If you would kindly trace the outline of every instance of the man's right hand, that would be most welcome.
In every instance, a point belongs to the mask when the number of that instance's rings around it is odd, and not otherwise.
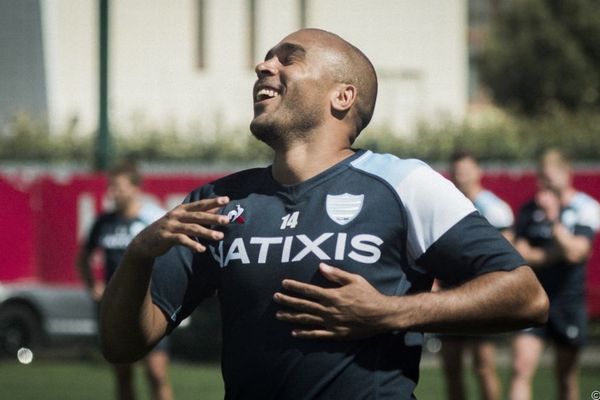
[[[129,256],[140,259],[150,259],[155,258],[167,252],[172,246],[179,245],[185,246],[196,252],[205,252],[207,248],[194,238],[200,238],[210,240],[221,240],[224,236],[223,232],[214,229],[215,226],[229,224],[228,216],[218,214],[218,211],[230,201],[228,197],[223,196],[210,199],[206,199],[180,205],[169,211],[162,217],[141,231],[131,242],[128,249]]]
[[[102,281],[96,280],[90,289],[90,296],[94,302],[100,302],[102,298],[105,289],[105,285]]]
[[[544,212],[548,221],[555,222],[560,218],[560,208],[561,210],[560,198],[558,194],[548,189],[542,189],[535,195],[535,200],[537,204]]]

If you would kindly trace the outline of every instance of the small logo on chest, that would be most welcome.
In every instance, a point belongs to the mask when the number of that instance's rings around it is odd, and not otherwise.
[[[335,222],[340,225],[346,225],[358,216],[363,206],[364,200],[364,194],[358,195],[354,195],[347,193],[339,195],[327,195],[326,200],[326,210],[329,217]]]
[[[228,212],[227,217],[229,218],[229,222],[231,223],[244,224],[245,220],[243,216],[242,215],[244,211],[244,207],[243,209],[239,204],[237,204],[235,209]]]

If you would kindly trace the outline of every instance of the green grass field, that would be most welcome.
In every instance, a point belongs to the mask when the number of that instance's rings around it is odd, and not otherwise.
[[[2,360],[0,364],[0,399],[21,400],[106,400],[112,398],[112,378],[107,365],[99,361],[67,361],[37,360],[29,365],[23,365],[11,360]],[[170,372],[177,400],[193,399],[198,400],[223,399],[223,387],[218,366],[173,362]],[[444,398],[444,385],[439,367],[422,367],[421,372],[421,379],[416,395],[421,400],[440,400]],[[534,388],[534,399],[554,399],[554,383],[551,369],[543,366],[536,377]],[[583,367],[580,377],[582,399],[590,399],[593,390],[600,390],[600,367]],[[137,384],[141,399],[149,399],[143,382],[142,369],[137,369]],[[470,399],[478,399],[474,380],[468,375]],[[508,380],[508,369],[502,368],[500,372],[504,385]]]

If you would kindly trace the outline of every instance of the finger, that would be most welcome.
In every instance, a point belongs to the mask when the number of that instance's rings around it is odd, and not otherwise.
[[[194,251],[201,253],[206,251],[206,247],[199,242],[195,240],[184,234],[174,234],[171,239],[176,243],[184,246]]]
[[[313,325],[323,326],[325,325],[325,321],[322,317],[310,314],[304,313],[296,313],[281,311],[276,312],[276,318],[281,321],[299,324],[308,325]]]
[[[190,223],[186,224],[178,223],[173,225],[171,229],[173,233],[177,233],[209,240],[222,240],[224,237],[224,233],[220,231],[214,230],[201,225]]]
[[[282,286],[287,290],[295,292],[307,297],[315,299],[321,301],[330,299],[328,295],[327,290],[321,287],[314,285],[301,282],[295,280],[287,279],[282,280]]]
[[[207,211],[200,212],[199,210],[195,212],[186,212],[180,216],[179,220],[182,222],[199,224],[206,225],[225,225],[229,223],[229,219],[228,216],[211,213]]]
[[[210,210],[216,208],[218,209],[228,204],[230,200],[228,196],[220,196],[213,198],[200,200],[184,204],[183,206],[186,210],[195,211],[203,211]]]
[[[290,308],[308,313],[315,314],[322,314],[325,312],[325,308],[321,304],[311,301],[294,297],[278,292],[274,294],[274,299],[277,303]]]
[[[320,270],[324,277],[333,282],[335,282],[343,286],[354,282],[359,275],[354,274],[350,273],[338,268],[329,265],[324,263],[320,263],[319,266]]]

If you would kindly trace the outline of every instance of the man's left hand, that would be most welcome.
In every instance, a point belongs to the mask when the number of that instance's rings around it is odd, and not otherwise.
[[[358,339],[373,336],[386,330],[385,322],[390,313],[386,311],[390,304],[388,298],[377,290],[361,276],[321,263],[319,267],[321,272],[327,279],[340,285],[338,288],[325,288],[293,280],[286,279],[282,283],[283,289],[294,294],[275,293],[274,300],[287,309],[276,312],[277,319],[295,324],[299,324],[304,326],[292,330],[292,336],[300,338],[309,338]]]

